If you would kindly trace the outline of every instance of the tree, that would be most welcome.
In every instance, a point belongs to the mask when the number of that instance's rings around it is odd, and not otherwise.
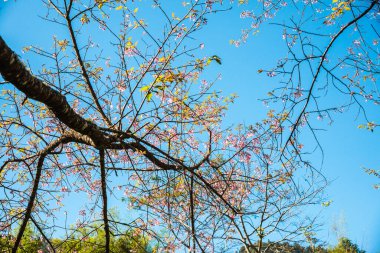
[[[289,44],[289,57],[280,62],[275,69],[258,71],[273,77],[282,73],[288,80],[283,88],[270,93],[272,97],[264,101],[285,101],[278,111],[269,111],[266,119],[251,126],[239,126],[235,129],[223,127],[222,120],[228,105],[234,101],[235,96],[225,97],[213,90],[214,82],[198,81],[204,70],[223,62],[217,55],[204,56],[201,50],[203,45],[192,41],[197,32],[205,26],[213,13],[229,9],[216,1],[191,1],[172,13],[170,4],[152,0],[153,10],[142,3],[126,1],[45,1],[48,13],[45,19],[66,28],[68,36],[54,37],[52,49],[29,46],[23,49],[47,60],[41,72],[33,74],[9,47],[4,40],[0,38],[0,73],[4,79],[2,100],[5,108],[1,118],[1,189],[3,196],[0,219],[3,229],[11,229],[17,222],[22,221],[11,251],[16,252],[20,245],[28,223],[32,222],[47,241],[53,236],[46,236],[62,227],[54,224],[63,217],[53,215],[69,192],[83,192],[90,195],[87,208],[80,211],[81,218],[73,228],[64,227],[66,234],[75,233],[101,219],[104,232],[104,252],[110,252],[112,235],[132,228],[139,234],[155,241],[160,249],[170,251],[182,248],[204,252],[239,248],[242,243],[247,251],[258,242],[255,252],[262,252],[268,240],[314,242],[313,233],[315,220],[297,216],[304,205],[321,204],[321,193],[325,183],[323,176],[304,158],[306,153],[299,137],[302,125],[315,132],[308,117],[314,114],[329,114],[332,109],[314,109],[310,104],[316,101],[317,81],[323,70],[333,83],[348,79],[344,86],[361,90],[351,95],[355,101],[357,95],[370,95],[349,78],[335,78],[335,67],[328,69],[326,60],[334,43],[349,29],[378,7],[378,0],[354,6],[354,2],[333,3],[334,7],[324,20],[326,25],[337,22],[329,28],[339,30],[330,37],[311,33],[300,27],[303,22],[293,22],[293,26],[284,25],[284,36]],[[285,5],[280,2],[264,2],[262,15],[244,14],[254,20],[253,30]],[[109,213],[109,199],[122,201],[132,209],[127,220],[117,219]],[[367,59],[347,57],[340,64],[354,61],[360,73],[362,63],[373,58],[374,52],[368,49]],[[310,36],[325,38],[329,41],[324,51],[309,41]],[[364,70],[367,83],[377,74],[373,59],[370,70]],[[300,4],[309,12],[317,17],[313,3]],[[312,76],[307,78],[302,75],[304,63],[311,68]],[[339,23],[346,20],[349,7],[352,17],[341,29]],[[154,25],[149,26],[149,10],[155,13]],[[302,87],[304,79],[311,79],[309,88]],[[98,28],[104,31],[101,36],[89,36],[98,32]],[[121,197],[118,188],[126,195]],[[377,125],[370,123],[371,130]],[[242,41],[231,41],[237,45]]]
[[[336,253],[365,253],[365,251],[359,249],[357,245],[351,242],[348,238],[343,237],[339,239],[339,240],[337,245],[333,247],[329,248],[324,247],[320,245],[316,247],[307,247],[297,244],[291,244],[286,242],[282,243],[265,243],[266,252],[271,253],[285,252],[286,253],[290,252],[293,253]],[[241,248],[240,252],[246,252],[244,248]],[[254,252],[252,249],[250,252]]]
[[[250,33],[255,33],[268,22],[283,29],[282,37],[288,50],[285,56],[279,59],[272,69],[259,69],[257,73],[265,73],[271,78],[276,78],[281,85],[268,93],[268,97],[263,99],[263,103],[277,104],[277,111],[287,113],[290,117],[280,126],[291,131],[284,132],[283,141],[283,148],[297,150],[297,144],[308,131],[314,136],[316,145],[323,153],[323,148],[319,142],[317,133],[320,128],[315,119],[326,120],[331,124],[334,120],[334,114],[354,109],[362,116],[362,123],[357,127],[374,131],[379,125],[375,120],[378,113],[378,106],[380,102],[378,90],[379,62],[379,47],[380,34],[378,28],[379,1],[346,1],[342,0],[324,1],[294,1],[290,3],[283,1],[263,1],[262,9],[255,13],[248,11],[242,12],[242,18],[251,20],[251,25],[249,29],[244,30],[240,39],[230,41],[237,46],[246,42]],[[282,20],[276,16],[283,15]],[[286,10],[287,14],[279,14]]]
[[[27,225],[25,229],[22,241],[19,252],[37,252],[41,249],[43,244],[42,242],[34,232],[31,226],[32,225]],[[9,252],[9,251],[12,247],[13,246],[14,238],[12,234],[8,234],[7,236],[3,236],[0,240],[0,248],[2,253]]]
[[[352,241],[347,238],[343,237],[339,239],[338,245],[337,245],[333,248],[328,250],[329,253],[365,253],[365,251],[360,249],[355,243],[351,242]]]
[[[314,248],[314,249],[310,247],[305,247],[299,244],[291,244],[286,242],[282,243],[275,243],[267,242],[269,243],[265,243],[265,252],[272,253],[323,253],[327,253],[327,249],[319,245],[319,246]],[[245,252],[242,248],[241,252]],[[252,249],[250,252],[254,252]]]
[[[59,239],[50,238],[51,245],[43,238],[39,238],[38,235],[31,225],[27,225],[23,237],[22,244],[20,247],[18,252],[33,253],[37,253],[52,252],[53,250],[60,253],[69,252],[85,253],[94,252],[104,252],[104,232],[101,227],[95,225],[91,231],[83,229],[72,235],[64,241]],[[136,237],[131,232],[127,231],[121,236],[111,238],[110,249],[112,252],[119,253],[125,253],[130,252],[143,253],[152,252],[149,242],[144,238],[140,236]],[[14,235],[0,238],[0,246],[1,252],[9,252],[13,245],[14,239]]]

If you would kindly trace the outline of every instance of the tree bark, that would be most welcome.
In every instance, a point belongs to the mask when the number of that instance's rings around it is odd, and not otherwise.
[[[0,72],[4,79],[12,84],[29,98],[40,102],[46,105],[54,114],[59,120],[70,128],[84,135],[88,136],[98,145],[103,145],[110,142],[110,136],[102,132],[96,124],[85,119],[76,113],[68,103],[65,96],[50,87],[41,80],[30,73],[30,72],[20,60],[16,54],[10,49],[0,35]]]

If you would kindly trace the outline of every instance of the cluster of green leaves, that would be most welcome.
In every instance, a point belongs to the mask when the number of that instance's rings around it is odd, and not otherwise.
[[[297,243],[293,244],[291,244],[287,242],[281,243],[275,243],[269,242],[267,243],[263,243],[262,247],[262,251],[268,253],[275,253],[279,252],[288,253],[328,253],[327,249],[321,246],[315,247],[314,248],[309,246],[305,247]],[[239,253],[246,253],[246,252],[245,248],[242,248]],[[253,249],[249,251],[252,252],[258,252]]]
[[[22,240],[23,243],[22,248],[19,249],[18,252],[29,253],[35,253],[42,248],[43,244],[41,240],[40,241],[38,237],[30,226],[27,226],[24,233]],[[0,236],[0,253],[5,253],[10,252],[11,249],[13,245],[14,240],[14,236]]]
[[[357,244],[356,244],[352,242],[347,238],[343,237],[341,238],[340,238],[338,243],[335,247],[328,250],[328,253],[365,253],[365,251],[360,249]]]
[[[287,243],[289,242],[277,243],[268,242],[262,244],[262,250],[265,250],[266,253],[275,253],[279,252],[288,253],[365,253],[365,251],[360,249],[357,244],[353,243],[349,238],[343,237],[339,239],[339,240],[337,245],[333,247],[329,248],[320,245],[318,246],[312,245],[314,246],[303,246],[297,243],[293,244]],[[240,248],[240,253],[246,253],[245,247]],[[249,252],[257,252],[257,250],[253,249]],[[253,246],[257,249],[257,245]]]
[[[51,239],[51,243],[55,249],[57,253],[75,252],[78,253],[104,253],[105,237],[104,230],[100,228],[97,228],[91,231],[88,229],[81,229],[65,240],[59,239]],[[147,238],[141,235],[137,235],[132,232],[127,232],[120,236],[111,237],[110,250],[114,253],[124,253],[128,252],[143,253],[155,252],[155,249],[150,246]],[[50,245],[45,240],[41,240],[35,231],[29,225],[25,231],[22,241],[22,245],[17,252],[24,253],[45,253],[49,252]],[[0,236],[0,253],[5,253],[10,251],[14,242],[14,236]]]

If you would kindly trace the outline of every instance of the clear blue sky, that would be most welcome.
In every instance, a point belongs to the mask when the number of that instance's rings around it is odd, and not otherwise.
[[[335,223],[345,223],[340,226],[343,233],[370,253],[380,252],[380,191],[373,189],[372,185],[378,181],[363,172],[362,167],[380,169],[380,130],[373,132],[358,129],[357,125],[362,123],[361,118],[356,119],[356,111],[351,111],[344,114],[334,115],[334,122],[331,126],[320,123],[327,131],[319,133],[319,138],[324,150],[323,171],[331,183],[327,189],[328,198],[334,201],[328,208],[322,208],[321,219],[325,224],[319,232],[319,238],[335,244],[336,237],[331,228]],[[273,80],[257,74],[258,69],[275,65],[277,59],[285,54],[280,30],[269,26],[264,27],[257,36],[249,40],[247,44],[237,48],[229,44],[229,40],[239,36],[242,23],[239,17],[238,9],[213,16],[209,20],[209,25],[198,35],[199,41],[205,43],[205,52],[211,55],[216,54],[222,58],[223,64],[209,71],[208,76],[211,80],[219,73],[223,74],[221,79],[216,87],[228,94],[233,92],[238,94],[239,98],[231,108],[226,118],[226,125],[238,123],[251,124],[264,116],[267,109],[256,99],[265,97],[266,93],[277,84]],[[30,60],[32,66],[36,70],[43,64],[37,60],[21,53],[22,47],[32,44],[50,48],[52,35],[67,35],[59,27],[43,22],[37,16],[45,13],[40,1],[20,0],[16,2],[10,0],[6,3],[0,2],[0,34],[14,50],[22,56]],[[380,121],[379,109],[370,108],[370,112]],[[317,164],[321,163],[320,155],[316,154],[314,159]]]

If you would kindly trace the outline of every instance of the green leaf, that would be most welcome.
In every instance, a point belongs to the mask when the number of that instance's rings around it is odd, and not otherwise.
[[[142,92],[147,92],[150,88],[152,86],[149,85],[147,85],[140,88],[141,93]]]
[[[148,102],[150,102],[152,97],[152,93],[149,92],[146,97]]]
[[[216,55],[212,55],[214,56],[210,57],[210,59],[215,61],[216,62],[220,65],[222,64],[221,59],[221,58]]]
[[[324,207],[326,207],[330,206],[333,201],[331,200],[327,201],[326,201],[322,203],[323,208]]]

